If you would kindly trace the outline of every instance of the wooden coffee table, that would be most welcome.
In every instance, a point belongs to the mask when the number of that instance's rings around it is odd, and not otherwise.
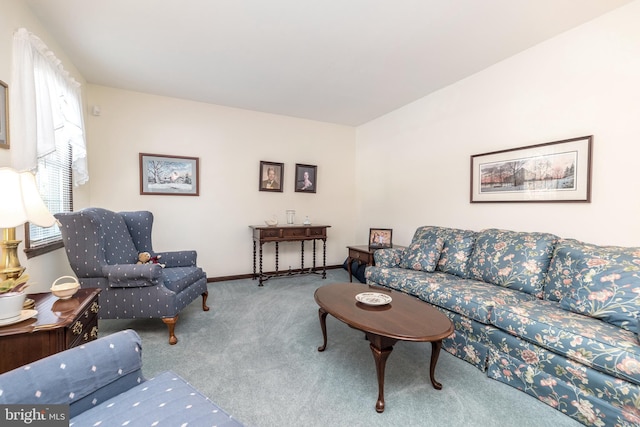
[[[398,341],[431,342],[432,346],[430,365],[430,379],[434,388],[440,390],[443,386],[435,380],[434,374],[443,339],[453,333],[454,327],[448,317],[427,303],[404,293],[385,288],[363,284],[337,283],[320,287],[315,292],[314,298],[319,306],[319,316],[324,342],[317,350],[321,352],[325,350],[327,345],[326,318],[328,313],[353,328],[363,331],[368,341],[375,361],[378,383],[378,397],[375,410],[380,413],[384,411],[384,376],[386,361],[393,349],[393,345]],[[392,300],[389,304],[376,306],[366,304],[356,301],[356,295],[365,292],[377,292],[391,296]]]

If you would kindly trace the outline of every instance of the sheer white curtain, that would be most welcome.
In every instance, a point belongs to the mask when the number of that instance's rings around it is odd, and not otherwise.
[[[56,153],[56,142],[66,142],[72,149],[72,164],[74,185],[81,185],[89,180],[88,174],[80,84],[66,72],[57,58],[37,36],[22,28],[14,33],[13,48],[13,71],[10,101],[11,107],[11,123],[12,141],[16,142],[11,147],[13,167],[18,170],[37,170],[38,160]]]

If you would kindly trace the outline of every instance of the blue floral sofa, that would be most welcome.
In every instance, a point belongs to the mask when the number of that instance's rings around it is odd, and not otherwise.
[[[125,330],[53,355],[0,375],[0,404],[41,405],[69,405],[69,425],[73,427],[90,426],[199,426],[238,427],[242,425],[175,373],[167,371],[147,381],[142,374],[141,338],[134,330]]]
[[[522,232],[494,229],[476,231],[439,227],[425,226],[417,229],[408,247],[383,249],[375,252],[375,266],[367,267],[365,274],[368,284],[384,286],[413,295],[437,307],[451,319],[455,327],[454,333],[443,341],[443,349],[472,364],[492,378],[521,390],[588,426],[640,426],[640,346],[637,333],[640,310],[640,248],[599,246],[570,239],[563,239],[548,233]]]

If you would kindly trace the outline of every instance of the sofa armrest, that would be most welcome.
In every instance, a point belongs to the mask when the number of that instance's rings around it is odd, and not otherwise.
[[[160,262],[164,264],[168,268],[177,267],[181,267],[196,266],[197,254],[196,250],[184,250],[182,251],[158,252],[155,253],[156,256],[160,256]]]
[[[0,404],[69,404],[71,417],[135,386],[144,380],[142,375],[141,340],[138,334],[132,330],[125,330],[50,356],[0,375]]]
[[[162,267],[157,264],[117,264],[115,265],[107,265],[102,267],[102,273],[109,281],[109,286],[114,287],[135,287],[154,286],[159,283],[162,273]]]
[[[405,248],[386,248],[374,251],[374,257],[375,265],[381,267],[391,268],[395,268],[399,267],[404,254]]]

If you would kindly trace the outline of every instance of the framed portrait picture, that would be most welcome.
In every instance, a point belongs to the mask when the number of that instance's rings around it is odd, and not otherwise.
[[[280,163],[264,161],[260,161],[259,178],[259,191],[276,192],[283,192],[283,176],[284,164]]]
[[[2,81],[0,81],[0,148],[4,148],[6,149],[10,148],[9,139],[9,118],[8,111],[9,107],[8,92],[8,85]]]
[[[475,155],[471,155],[471,178],[470,203],[489,202],[590,202],[591,184],[591,157],[593,135],[576,138]]]
[[[199,158],[195,157],[176,156],[144,153],[139,153],[140,175],[140,195],[166,195],[199,196]]]
[[[392,229],[376,228],[370,228],[369,243],[369,248],[392,248]]]
[[[296,164],[295,173],[295,180],[296,184],[295,188],[295,192],[299,192],[316,193],[317,183],[317,166],[314,165]]]

